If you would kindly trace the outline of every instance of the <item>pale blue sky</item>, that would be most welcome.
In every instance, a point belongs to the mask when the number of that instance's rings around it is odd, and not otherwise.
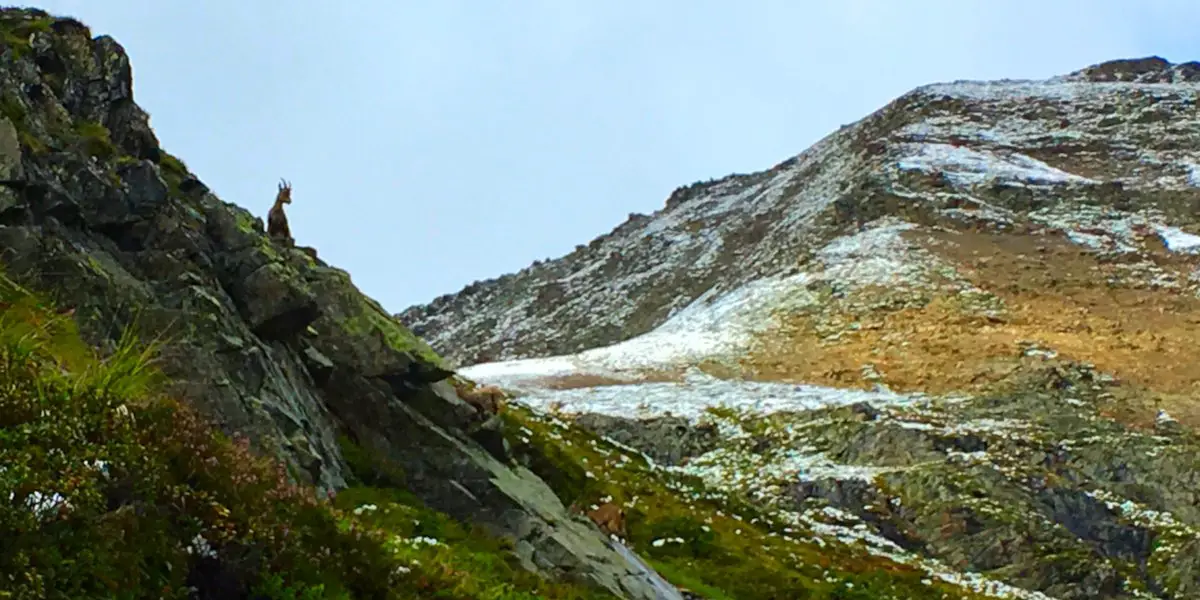
[[[674,188],[695,181],[767,168],[920,84],[957,79],[1038,78],[1065,73],[1100,61],[1158,54],[1176,63],[1200,58],[1200,3],[1195,0],[878,0],[684,1],[465,0],[321,2],[309,0],[48,0],[36,5],[53,13],[72,15],[122,43],[133,59],[136,97],[166,149],[182,158],[221,197],[265,216],[280,177],[290,178],[296,189],[289,213],[295,237],[353,275],[354,281],[393,312],[545,258],[557,257],[617,226],[631,212],[657,211]]]

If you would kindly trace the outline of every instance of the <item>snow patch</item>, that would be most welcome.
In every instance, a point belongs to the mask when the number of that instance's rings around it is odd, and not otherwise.
[[[682,382],[637,383],[562,390],[532,388],[520,397],[520,401],[536,409],[546,410],[553,404],[564,413],[595,413],[613,416],[644,418],[671,415],[698,421],[711,407],[724,407],[739,410],[748,410],[761,415],[787,411],[803,411],[862,402],[877,406],[910,404],[921,399],[921,395],[769,382],[725,380],[694,373]],[[463,374],[483,383],[504,384],[504,375],[498,370],[491,375],[466,369]]]
[[[1163,225],[1156,225],[1155,228],[1161,238],[1169,250],[1176,252],[1193,254],[1200,252],[1200,236],[1185,232],[1177,228]]]
[[[902,239],[900,234],[917,226],[898,219],[886,218],[872,223],[862,231],[836,239],[817,251],[813,270],[792,275],[760,278],[719,296],[710,290],[677,312],[661,325],[648,333],[614,344],[570,355],[479,364],[462,369],[463,376],[521,389],[523,383],[542,378],[575,375],[593,375],[617,379],[629,379],[639,371],[687,367],[708,359],[724,359],[744,355],[757,335],[774,326],[778,312],[813,306],[819,299],[813,289],[816,284],[833,285],[846,292],[869,286],[884,286],[896,289],[930,286],[934,272],[945,273],[934,255]]]
[[[1071,174],[1019,153],[1000,156],[987,151],[941,143],[902,144],[900,149],[907,154],[896,164],[900,170],[942,174],[953,183],[960,185],[975,185],[1001,180],[1033,184],[1098,183],[1091,179]]]

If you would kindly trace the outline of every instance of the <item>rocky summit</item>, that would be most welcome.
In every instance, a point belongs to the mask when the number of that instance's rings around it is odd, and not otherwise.
[[[1151,57],[1107,62],[1045,80],[961,81],[921,86],[768,170],[679,187],[652,215],[638,215],[573,252],[405,310],[398,318],[474,381],[498,385],[514,395],[509,415],[522,415],[513,451],[564,496],[585,505],[624,507],[623,538],[675,583],[704,598],[915,598],[988,597],[1053,599],[1200,598],[1200,198],[1200,63],[1175,64]]]

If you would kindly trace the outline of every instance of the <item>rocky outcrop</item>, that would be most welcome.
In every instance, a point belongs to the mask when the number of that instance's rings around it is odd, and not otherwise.
[[[638,450],[660,464],[672,466],[681,464],[691,457],[700,455],[715,448],[720,437],[712,426],[698,426],[681,417],[658,417],[646,419],[626,418],[600,414],[584,414],[574,419],[578,425],[620,443]]]
[[[458,397],[429,348],[354,286],[348,274],[317,260],[314,252],[272,244],[264,234],[261,220],[216,196],[178,160],[161,149],[142,110],[133,102],[130,62],[120,44],[106,36],[93,38],[85,26],[34,10],[0,10],[0,27],[5,30],[0,66],[0,179],[15,180],[0,189],[0,259],[7,274],[52,295],[59,304],[75,309],[85,335],[99,347],[109,346],[127,326],[162,342],[160,365],[173,383],[172,392],[190,402],[227,432],[247,434],[259,450],[284,460],[295,478],[332,491],[344,486],[349,475],[337,441],[342,435],[401,466],[412,491],[429,505],[463,521],[476,522],[514,541],[523,564],[543,574],[587,579],[625,598],[659,598],[643,565],[631,562],[594,528],[574,520],[539,478],[488,453],[467,431],[477,421],[474,409]]]

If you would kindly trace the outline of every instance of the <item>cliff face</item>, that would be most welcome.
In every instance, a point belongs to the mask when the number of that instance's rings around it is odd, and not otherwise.
[[[922,86],[767,171],[680,188],[654,215],[635,217],[577,252],[406,310],[400,317],[476,379],[512,388],[529,407],[556,412],[566,430],[585,428],[633,446],[662,462],[662,471],[684,479],[686,496],[728,495],[755,506],[763,521],[733,526],[738,535],[788,541],[770,556],[809,556],[787,567],[801,573],[813,562],[853,570],[853,552],[893,561],[885,570],[914,568],[989,596],[1031,598],[1191,598],[1200,594],[1200,435],[1198,333],[1200,315],[1200,65],[1151,58],[1108,62],[1044,81],[955,82]],[[709,534],[657,535],[650,516],[630,519],[632,546],[659,560],[692,561],[704,582],[736,597],[772,597],[743,583],[695,541]],[[620,460],[604,462],[606,478],[628,470]],[[781,574],[774,590],[794,590]],[[624,497],[625,507],[637,512],[637,497]]]
[[[428,347],[353,285],[348,274],[314,258],[315,253],[269,241],[259,218],[221,199],[159,145],[144,111],[133,101],[131,64],[121,46],[107,35],[93,38],[85,25],[32,10],[0,10],[3,45],[0,63],[0,180],[0,257],[7,275],[52,296],[58,305],[73,309],[87,340],[102,348],[111,346],[126,326],[164,342],[160,365],[173,383],[169,392],[191,403],[226,431],[246,434],[260,451],[284,460],[295,478],[329,491],[344,488],[349,473],[337,439],[341,437],[402,467],[409,489],[427,504],[465,522],[481,524],[514,542],[525,566],[548,575],[572,574],[629,598],[671,597],[655,591],[647,568],[622,553],[591,525],[571,516],[540,479],[511,462],[497,436],[499,424],[460,399]]]

